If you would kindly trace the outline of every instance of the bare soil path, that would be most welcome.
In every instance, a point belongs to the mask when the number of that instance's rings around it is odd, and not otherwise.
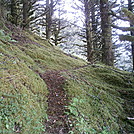
[[[46,83],[49,91],[48,100],[48,108],[47,112],[48,116],[48,120],[49,121],[45,122],[46,126],[46,130],[48,134],[67,134],[69,130],[68,123],[68,119],[66,114],[65,116],[65,106],[69,105],[68,104],[68,99],[67,95],[64,90],[63,88],[63,84],[64,84],[66,79],[62,76],[60,74],[58,71],[47,71],[47,72],[41,75],[41,76]]]
[[[67,95],[63,87],[65,83],[66,80],[67,79],[60,74],[62,72],[68,72],[69,70],[61,70],[59,71],[46,71],[45,73],[41,74],[40,75],[47,85],[48,91],[49,89],[48,102],[48,108],[47,112],[48,116],[48,121],[45,122],[46,130],[45,134],[68,134],[69,130],[71,130],[70,126],[69,125],[69,121],[68,117],[65,113],[66,110],[65,105],[66,107],[69,103],[69,100]],[[130,134],[134,133],[134,118],[133,120],[134,114],[134,91],[124,91],[122,90],[118,92],[120,92],[121,96],[125,101],[123,107],[127,118],[123,121],[126,122],[126,123],[122,129],[121,127],[121,134]],[[78,67],[70,70],[76,70],[89,66],[90,65],[86,65]]]

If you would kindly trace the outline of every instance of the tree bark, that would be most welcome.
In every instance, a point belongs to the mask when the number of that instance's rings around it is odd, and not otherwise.
[[[132,50],[131,49],[132,53],[132,57],[133,67],[133,72],[134,70],[134,42],[133,40],[131,44]],[[128,10],[132,12],[133,12],[132,0],[128,0]],[[131,36],[134,37],[134,31],[131,31]],[[131,24],[130,22],[130,27],[134,27],[134,24]],[[134,21],[134,20],[133,19],[133,21]]]
[[[95,1],[94,0],[90,0],[90,5],[93,7],[90,7],[91,13],[91,20],[92,26],[91,24],[91,29],[92,35],[91,33],[92,37],[91,36],[92,40],[91,44],[92,43],[91,47],[92,46],[93,51],[97,48],[97,47],[96,43],[97,45],[96,38],[96,34],[97,28],[95,14],[96,10],[95,9]],[[93,61],[95,57],[95,52],[93,52],[91,53],[92,57],[91,57]],[[92,61],[91,60],[91,62],[92,62]]]
[[[107,65],[112,66],[113,66],[114,62],[114,56],[112,48],[112,41],[111,26],[111,20],[109,14],[110,9],[109,8],[109,4],[108,0],[100,0],[100,7],[101,17],[101,21],[102,37],[102,62]]]
[[[91,24],[90,9],[90,5],[88,0],[84,0],[84,4],[85,12],[84,10],[85,15],[85,19],[86,31],[86,36],[87,50],[87,60],[92,63],[93,52],[92,48],[93,50],[92,41],[92,37],[91,28]]]
[[[11,15],[12,17],[11,22],[16,25],[17,25],[17,11],[16,4],[16,0],[11,0]]]
[[[29,10],[29,4],[28,0],[23,0],[23,28],[29,28],[28,18],[29,16],[28,17],[29,12],[28,14]]]
[[[0,20],[1,20],[3,16],[3,13],[2,4],[0,0]]]
[[[47,9],[46,18],[46,39],[48,39],[49,40],[51,36],[51,32],[52,22],[52,18],[54,10],[53,8],[54,4],[53,6],[54,3],[53,0],[46,0],[46,11]]]

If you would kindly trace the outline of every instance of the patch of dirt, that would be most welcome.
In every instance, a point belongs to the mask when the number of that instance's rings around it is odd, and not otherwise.
[[[49,91],[48,100],[48,111],[47,109],[48,118],[49,120],[45,122],[46,128],[46,132],[49,134],[67,134],[69,131],[68,122],[68,118],[66,114],[65,113],[65,106],[69,105],[68,104],[68,99],[67,95],[64,90],[63,87],[64,82],[65,84],[66,78],[61,75],[60,72],[56,71],[47,71],[46,73],[42,74],[41,75],[41,76],[46,83]]]

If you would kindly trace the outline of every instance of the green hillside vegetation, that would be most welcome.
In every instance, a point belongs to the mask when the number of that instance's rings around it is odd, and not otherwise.
[[[47,101],[47,96],[49,92],[46,84],[39,74],[42,74],[49,70],[54,70],[61,71],[61,75],[67,78],[63,86],[69,99],[69,103],[66,107],[66,111],[65,114],[67,114],[69,118],[69,122],[68,126],[71,134],[116,134],[121,133],[129,128],[129,132],[133,130],[133,126],[129,122],[126,121],[127,117],[126,111],[124,107],[125,98],[121,97],[123,92],[129,92],[133,93],[129,96],[133,99],[134,91],[134,81],[131,73],[121,71],[115,68],[109,67],[101,64],[89,65],[83,60],[78,58],[73,58],[63,53],[58,47],[52,46],[45,40],[31,33],[22,30],[10,24],[3,24],[1,21],[0,28],[1,26],[0,35],[0,134],[12,134],[16,133],[29,134],[41,134],[43,131],[45,134],[45,122],[48,118],[47,111],[48,106]]]

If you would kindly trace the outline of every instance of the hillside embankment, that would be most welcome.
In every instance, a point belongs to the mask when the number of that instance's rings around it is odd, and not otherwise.
[[[65,134],[69,133],[74,134],[134,134],[134,109],[134,79],[131,73],[119,70],[115,68],[106,66],[102,64],[97,64],[91,65],[79,58],[73,58],[63,53],[58,47],[52,46],[45,40],[34,34],[23,30],[9,23],[0,22],[0,99],[0,134],[14,134],[18,133],[23,134]]]

